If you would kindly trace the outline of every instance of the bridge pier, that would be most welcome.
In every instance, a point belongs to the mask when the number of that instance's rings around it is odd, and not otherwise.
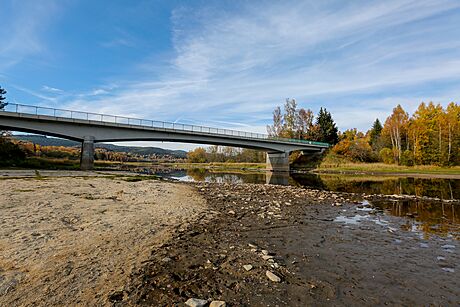
[[[81,170],[92,170],[94,166],[94,137],[90,136],[85,136],[83,142],[82,141],[81,158],[81,162],[80,166]]]
[[[289,172],[289,152],[285,152],[283,153],[267,153],[266,157],[267,170],[275,172]]]

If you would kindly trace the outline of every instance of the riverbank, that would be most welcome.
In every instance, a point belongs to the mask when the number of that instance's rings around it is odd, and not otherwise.
[[[170,241],[181,226],[195,220],[204,218],[205,202],[191,187],[153,180],[138,181],[134,176],[120,177],[113,174],[103,175],[95,173],[63,171],[65,172],[44,172],[41,177],[31,176],[25,179],[5,179],[0,181],[0,306],[48,305],[110,305],[109,298],[126,284],[132,271],[141,266],[142,262],[148,259],[152,250],[160,248],[162,243]]]
[[[381,175],[389,175],[396,176],[394,175],[405,176],[421,176],[430,177],[460,179],[460,166],[447,167],[431,166],[407,166],[379,163],[352,163],[350,162],[330,163],[326,161],[318,166],[310,170],[317,173],[343,173],[358,174]]]
[[[11,179],[0,180],[0,239],[0,305],[100,305],[131,306],[135,305],[182,306],[191,298],[225,301],[230,306],[376,305],[459,305],[460,292],[460,245],[459,201],[410,196],[331,192],[299,187],[256,184],[176,183],[121,176],[93,177],[50,177],[43,178]],[[442,216],[423,222],[419,222],[417,209],[424,206],[442,206]],[[384,202],[401,216],[388,215],[379,202]],[[400,206],[401,201],[415,203],[407,210]]]
[[[213,219],[190,224],[176,239],[153,253],[149,261],[132,279],[114,302],[121,305],[155,305],[164,306],[179,305],[191,298],[226,301],[230,306],[382,305],[459,305],[460,275],[458,245],[460,229],[454,228],[455,237],[451,234],[425,233],[406,217],[387,216],[364,200],[362,194],[336,193],[291,187],[247,184],[221,184],[199,183],[193,185],[207,201]],[[368,195],[369,199],[376,201],[388,198],[384,196]],[[460,205],[457,201],[449,204],[453,209]],[[400,196],[391,196],[395,204]],[[432,204],[443,205],[436,201]]]

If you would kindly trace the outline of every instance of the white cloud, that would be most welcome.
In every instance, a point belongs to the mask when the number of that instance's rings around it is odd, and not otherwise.
[[[21,62],[25,58],[31,55],[46,52],[46,47],[43,43],[42,33],[49,23],[58,8],[55,0],[34,1],[6,1],[1,5],[3,12],[0,12],[0,17],[3,25],[8,25],[8,27],[4,26],[0,27],[0,37],[2,37],[2,42],[0,45],[0,70],[6,70]]]
[[[303,107],[309,107],[316,111],[324,105],[332,112],[341,129],[356,127],[366,130],[377,116],[382,119],[383,106],[388,113],[395,104],[402,102],[418,104],[423,97],[446,97],[428,89],[433,83],[442,83],[446,90],[457,88],[460,83],[460,44],[459,23],[435,18],[440,14],[458,10],[460,2],[432,0],[391,0],[387,1],[320,2],[316,1],[246,2],[236,11],[177,9],[172,13],[174,52],[169,60],[169,66],[156,71],[155,77],[150,77],[151,72],[145,73],[149,66],[158,68],[158,62],[139,63],[138,80],[116,80],[118,88],[98,90],[63,98],[66,107],[104,113],[122,114],[128,116],[174,121],[178,118],[200,124],[208,123],[226,128],[244,127],[244,130],[260,131],[271,118],[271,111],[287,97],[296,97]],[[426,88],[423,95],[417,92],[409,93],[415,89]]]

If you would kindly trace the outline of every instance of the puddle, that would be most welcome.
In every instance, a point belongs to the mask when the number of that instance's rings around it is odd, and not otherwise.
[[[365,221],[369,221],[381,226],[387,227],[388,231],[393,232],[397,232],[396,228],[391,227],[388,221],[383,218],[386,216],[396,216],[404,219],[404,223],[399,226],[401,230],[414,233],[418,235],[420,239],[427,239],[432,235],[434,235],[455,240],[460,240],[460,206],[452,204],[436,203],[424,203],[404,200],[406,201],[371,201],[373,202],[364,201],[353,209],[357,214],[354,216],[339,215],[334,222],[339,222],[356,225]],[[453,252],[456,246],[447,244],[443,248],[449,252]]]

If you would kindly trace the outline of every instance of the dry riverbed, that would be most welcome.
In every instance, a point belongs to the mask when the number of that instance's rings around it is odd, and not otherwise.
[[[47,180],[21,179],[0,180],[0,305],[51,305],[182,306],[192,298],[212,306],[222,306],[213,301],[225,301],[227,306],[392,305],[460,305],[459,232],[458,225],[449,225],[452,233],[428,234],[419,229],[408,227],[408,219],[386,215],[373,205],[372,201],[405,201],[405,197],[328,192],[294,187],[248,184],[174,183],[155,181],[126,182],[119,178],[56,178]],[[454,210],[460,203],[408,197],[407,201],[423,201]]]
[[[127,182],[119,178],[79,178],[65,177],[61,178],[0,180],[0,306],[34,305],[110,305],[109,296],[122,288],[128,282],[131,271],[141,266],[142,262],[149,258],[151,251],[170,239],[174,231],[183,224],[199,218],[205,207],[203,199],[189,187],[151,180],[136,182]]]

